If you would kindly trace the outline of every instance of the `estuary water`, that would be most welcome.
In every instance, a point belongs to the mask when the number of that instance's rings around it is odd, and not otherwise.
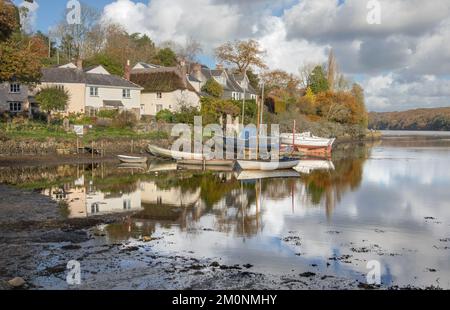
[[[170,162],[152,162],[145,166],[127,166],[111,163],[105,164],[0,168],[1,182],[35,190],[59,202],[60,211],[68,218],[87,218],[110,213],[125,213],[124,220],[116,223],[100,225],[95,229],[111,243],[134,242],[147,238],[162,240],[152,245],[153,251],[164,253],[178,253],[198,258],[212,259],[226,265],[247,264],[255,272],[268,272],[275,274],[314,272],[332,277],[345,277],[364,282],[368,271],[368,262],[379,262],[382,286],[450,288],[450,136],[445,134],[385,134],[382,142],[339,145],[331,160],[305,159],[299,173],[291,171],[275,175],[248,174],[224,169],[204,171],[196,167],[180,167]]]

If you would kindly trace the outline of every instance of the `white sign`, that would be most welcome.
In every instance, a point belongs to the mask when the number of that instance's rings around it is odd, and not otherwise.
[[[79,136],[83,136],[84,132],[84,126],[82,125],[74,125],[74,132]]]

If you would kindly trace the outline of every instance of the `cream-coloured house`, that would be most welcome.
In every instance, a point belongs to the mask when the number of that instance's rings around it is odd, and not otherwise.
[[[131,70],[130,81],[143,87],[141,95],[141,115],[154,116],[162,110],[169,110],[176,113],[182,106],[195,107],[199,108],[200,104],[199,87],[197,90],[190,82],[191,77],[186,74],[186,70],[182,67],[158,67],[151,65],[139,63]]]
[[[68,91],[70,95],[70,99],[67,109],[63,113],[70,113],[95,115],[96,112],[103,109],[110,109],[127,110],[132,111],[139,115],[141,114],[141,92],[142,88],[126,79],[109,73],[103,66],[97,66],[83,70],[73,64],[69,64],[55,68],[44,68],[42,71],[43,74],[39,88],[54,86],[60,87]]]

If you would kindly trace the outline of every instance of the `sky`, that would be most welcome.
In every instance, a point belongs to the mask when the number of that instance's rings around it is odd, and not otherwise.
[[[397,111],[423,107],[450,106],[450,0],[237,0],[153,0],[149,1],[113,0],[98,0],[87,2],[101,11],[104,20],[120,23],[130,32],[147,33],[156,43],[171,40],[182,44],[192,37],[203,44],[204,54],[199,59],[209,65],[214,65],[213,48],[224,42],[234,40],[257,39],[266,51],[265,60],[271,69],[281,69],[297,74],[299,67],[308,64],[321,64],[326,62],[331,47],[336,54],[340,70],[349,78],[361,84],[365,88],[368,111]],[[30,10],[27,26],[30,30],[40,30],[45,32],[61,20],[67,0],[37,0]],[[380,8],[380,24],[368,23],[368,15],[373,12],[374,1]],[[20,5],[21,0],[15,2]]]

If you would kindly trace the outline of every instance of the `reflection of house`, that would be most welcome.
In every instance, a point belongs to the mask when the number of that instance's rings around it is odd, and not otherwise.
[[[148,64],[138,63],[131,71],[130,80],[144,88],[141,97],[141,114],[144,115],[154,116],[162,110],[169,110],[173,112],[178,111],[182,106],[195,107],[200,107],[200,98],[198,94],[199,86],[197,90],[194,86],[193,77],[187,75],[186,66],[183,64],[178,67],[161,67]]]
[[[213,79],[217,82],[222,86],[224,90],[223,99],[227,99],[242,100],[245,93],[245,98],[248,100],[252,99],[256,99],[257,93],[251,85],[247,75],[243,74],[235,74],[225,69],[221,66],[219,66],[215,69],[211,69],[205,66],[198,64],[193,64],[191,67],[191,76],[200,82],[200,88],[204,86],[208,80]]]
[[[174,187],[170,189],[161,189],[153,182],[141,182],[141,186],[142,194],[141,192],[142,203],[152,205],[164,205],[178,207],[192,206],[196,204],[200,199],[200,188],[193,192],[183,192],[181,187]]]
[[[140,111],[141,87],[121,77],[111,74],[101,66],[89,68],[83,70],[81,61],[77,66],[71,63],[66,65],[54,68],[44,68],[42,71],[43,74],[40,87],[53,86],[61,87],[69,92],[70,98],[66,111],[61,111],[68,113],[86,113],[94,114],[98,111],[104,109],[130,110],[139,115]]]
[[[91,192],[87,194],[86,201],[86,215],[88,216],[99,215],[132,211],[138,211],[142,209],[141,204],[141,195],[140,191],[136,191],[136,192],[124,194],[117,194],[117,195],[100,192]]]

